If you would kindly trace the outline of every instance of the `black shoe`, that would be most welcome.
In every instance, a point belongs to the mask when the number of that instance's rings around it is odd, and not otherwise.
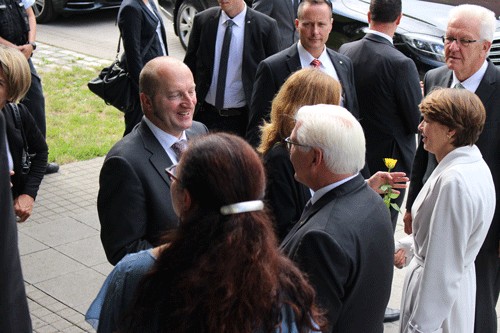
[[[384,319],[383,321],[384,323],[397,321],[399,319],[400,315],[400,311],[396,309],[394,309],[387,307],[385,311]]]
[[[57,173],[59,169],[59,165],[56,163],[48,163],[46,167],[45,174],[50,174]]]

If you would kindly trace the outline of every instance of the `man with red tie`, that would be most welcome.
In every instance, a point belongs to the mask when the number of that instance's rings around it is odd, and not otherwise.
[[[260,132],[259,127],[265,120],[269,120],[272,99],[285,81],[292,73],[302,68],[310,66],[316,67],[332,76],[342,84],[342,104],[347,109],[358,119],[358,103],[355,91],[353,69],[351,62],[348,58],[326,47],[325,44],[332,29],[333,20],[332,13],[332,3],[328,0],[304,0],[299,4],[295,25],[299,35],[299,41],[288,48],[262,61],[257,70],[250,106],[249,121],[245,138],[255,147],[260,143]]]

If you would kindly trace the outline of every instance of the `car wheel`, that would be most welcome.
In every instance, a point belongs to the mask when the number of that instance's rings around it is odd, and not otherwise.
[[[184,49],[187,49],[187,47],[195,15],[203,9],[197,7],[192,0],[187,0],[182,2],[179,8],[176,19],[176,30],[178,34],[181,43]]]
[[[45,23],[50,21],[54,19],[56,15],[54,13],[53,7],[52,0],[36,0],[34,6],[33,4],[33,9],[38,23]]]

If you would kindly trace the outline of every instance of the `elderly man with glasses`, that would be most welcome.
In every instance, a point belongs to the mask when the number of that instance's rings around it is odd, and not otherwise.
[[[483,131],[476,143],[492,173],[496,189],[496,211],[486,239],[475,261],[477,290],[476,296],[475,333],[497,333],[497,318],[495,307],[498,300],[500,289],[500,261],[499,256],[500,234],[500,206],[499,202],[500,194],[500,165],[498,161],[498,153],[500,149],[500,70],[487,59],[491,47],[497,21],[493,12],[480,6],[470,5],[462,5],[456,7],[451,11],[445,36],[443,38],[445,46],[445,66],[429,71],[424,78],[424,94],[428,93],[437,87],[451,87],[465,89],[475,93],[483,102],[486,112],[486,120]],[[411,225],[412,221],[411,207],[419,191],[434,169],[437,163],[434,155],[426,152],[421,141],[414,160],[411,180],[404,219],[406,232],[411,233],[412,229]]]
[[[317,293],[319,305],[326,310],[329,323],[328,332],[371,333],[382,333],[385,310],[390,297],[393,272],[394,245],[390,214],[381,197],[369,187],[359,172],[365,164],[365,140],[362,127],[352,114],[343,107],[332,105],[303,106],[297,113],[295,126],[290,137],[286,141],[290,151],[290,159],[294,167],[296,179],[314,191],[301,217],[283,241],[280,247],[308,276]]]

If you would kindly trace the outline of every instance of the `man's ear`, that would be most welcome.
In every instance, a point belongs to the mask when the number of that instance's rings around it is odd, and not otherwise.
[[[140,100],[141,106],[142,109],[145,114],[151,110],[152,110],[152,102],[151,98],[147,95],[145,93],[141,92],[139,96],[140,96]]]
[[[312,166],[319,166],[323,161],[323,152],[321,149],[314,147],[310,148],[312,149],[314,154],[313,155]]]

